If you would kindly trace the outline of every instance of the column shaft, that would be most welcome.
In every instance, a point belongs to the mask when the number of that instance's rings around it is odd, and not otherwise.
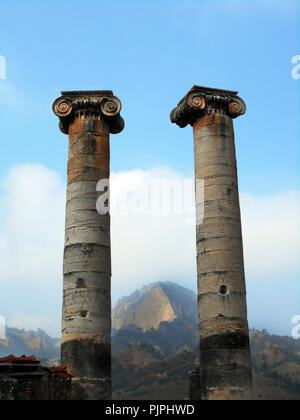
[[[196,189],[198,300],[200,351],[200,368],[201,400],[246,400],[252,398],[252,379],[246,297],[242,235],[238,187],[236,156],[233,125],[233,119],[246,113],[246,105],[236,92],[199,86],[194,86],[171,113],[171,121],[180,127],[193,126],[194,134],[194,146]],[[204,187],[204,191],[197,190]]]
[[[64,264],[64,276],[62,338],[62,363],[67,366],[74,377],[74,390],[80,399],[111,399],[111,303],[110,299],[111,277],[110,233],[110,215],[99,215],[96,209],[97,194],[96,189],[97,182],[101,179],[109,177],[109,131],[108,124],[103,121],[96,115],[86,116],[79,112],[69,127],[69,151],[65,241]]]
[[[202,386],[202,399],[247,399],[251,397],[251,370],[245,282],[242,238],[234,135],[232,118],[217,111],[213,111],[194,122],[195,178],[204,180],[204,220],[197,221],[197,259],[198,281],[198,298],[200,349],[201,378]]]
[[[63,96],[57,99],[53,105],[53,111],[60,118],[60,130],[69,136],[68,182],[67,189],[64,264],[62,335],[62,363],[73,376],[70,400],[104,400],[111,399],[111,263],[109,203],[104,202],[105,206],[97,207],[97,201],[100,194],[105,193],[107,198],[107,192],[103,188],[108,186],[110,167],[110,154],[109,133],[117,134],[124,129],[124,121],[120,115],[121,101],[114,96],[112,91],[75,91],[73,92],[62,92]],[[104,179],[101,191],[97,192],[97,183]]]

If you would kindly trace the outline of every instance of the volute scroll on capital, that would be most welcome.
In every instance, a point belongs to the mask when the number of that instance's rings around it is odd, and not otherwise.
[[[110,133],[115,134],[120,133],[123,129],[125,125],[124,121],[120,114],[122,107],[121,101],[116,97],[115,97],[111,91],[88,91],[84,92],[62,92],[62,96],[55,100],[53,106],[53,112],[60,119],[59,126],[60,130],[65,134],[68,134],[69,125],[72,120],[79,113],[85,113],[89,115],[95,115],[105,120],[109,125],[109,129]]]
[[[193,125],[196,120],[209,113],[213,110],[223,113],[234,119],[246,113],[246,104],[237,94],[239,92],[208,88],[199,86],[194,86],[178,104],[176,108],[172,110],[170,117],[171,121],[182,128],[186,127],[188,124]]]

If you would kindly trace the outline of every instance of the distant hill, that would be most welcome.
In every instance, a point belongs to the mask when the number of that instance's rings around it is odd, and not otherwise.
[[[155,346],[148,345],[140,339],[135,345],[131,342],[131,348],[121,351],[113,356],[113,399],[120,400],[140,400],[155,399],[159,400],[182,399],[187,396],[189,383],[189,373],[199,361],[199,352],[197,347],[193,350],[184,349],[166,356],[160,351],[160,345],[158,341]],[[250,336],[251,340],[254,394],[256,400],[300,400],[300,340],[296,341],[288,337],[281,337],[263,332],[252,330]],[[125,339],[125,330],[122,335]]]
[[[181,399],[187,396],[188,384],[188,372],[192,370],[198,359],[198,332],[197,299],[196,294],[173,283],[166,283],[160,282],[145,287],[126,298],[122,298],[117,304],[113,312],[113,337],[112,341],[113,357],[113,387],[115,399]],[[291,338],[271,335],[266,331],[261,332],[253,330],[251,336],[252,357],[255,395],[256,399],[271,400],[300,400],[300,341],[296,341]]]
[[[41,330],[35,331],[26,331],[13,328],[7,328],[6,333],[6,340],[0,340],[0,357],[5,357],[11,354],[16,356],[29,355],[35,355],[39,360],[44,361],[51,359],[56,359],[60,357],[60,340],[51,337]]]
[[[189,378],[188,374],[193,368],[195,363],[198,362],[198,350],[191,351],[185,350],[175,353],[162,359],[157,350],[141,346],[134,349],[119,353],[113,357],[113,400],[181,400],[188,396]],[[296,390],[299,383],[299,375],[295,383],[285,379],[285,375],[274,377],[272,369],[268,369],[261,371],[254,366],[253,374],[254,396],[256,400],[300,400],[300,392]],[[143,360],[143,364],[139,364],[139,360]]]
[[[160,282],[150,285],[119,301],[112,312],[113,324],[112,350],[113,394],[113,399],[181,399],[187,396],[188,388],[188,374],[198,362],[198,332],[197,299],[195,293],[173,283]],[[271,335],[266,331],[252,330],[250,334],[255,398],[259,400],[300,400],[300,340],[296,341],[289,337],[282,337]],[[60,354],[60,340],[49,337],[44,331],[31,332],[7,328],[7,340],[0,340],[0,358],[12,354],[17,356],[33,354],[45,364],[58,365]]]
[[[127,328],[133,325],[139,328],[144,332],[152,329],[157,330],[162,322],[172,322],[178,318],[191,320],[197,322],[197,297],[195,293],[185,288],[170,282],[160,282],[146,286],[127,297],[120,299],[115,306],[112,312],[112,326],[114,330],[119,330],[123,328]]]
[[[113,354],[135,347],[137,343],[155,347],[159,347],[159,350],[165,357],[183,348],[193,350],[198,343],[198,331],[197,298],[195,293],[185,288],[170,282],[160,282],[147,286],[125,298],[119,300],[112,312],[113,337],[112,342],[112,350]]]
[[[266,331],[261,332],[253,330],[250,334],[251,340],[252,363],[254,371],[259,372],[270,379],[277,381],[283,381],[289,389],[300,396],[300,340],[295,340],[289,337],[283,337],[270,334]]]

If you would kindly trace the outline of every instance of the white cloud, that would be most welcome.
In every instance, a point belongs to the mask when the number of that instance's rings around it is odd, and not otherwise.
[[[5,81],[1,81],[0,86],[0,107],[3,107],[3,110],[12,110],[18,114],[23,114],[27,115],[30,111],[31,107],[29,105],[29,99],[25,96],[23,92],[19,90],[12,84],[6,80]]]
[[[196,262],[195,231],[194,224],[189,223],[191,216],[189,212],[179,214],[171,198],[171,215],[145,215],[141,214],[119,215],[112,216],[112,227],[113,291],[113,297],[116,298],[148,283],[163,280],[172,280],[195,289]],[[130,194],[140,191],[143,185],[153,185],[156,181],[160,181],[162,186],[166,180],[178,181],[174,183],[183,186],[184,176],[168,168],[157,168],[149,171],[137,170],[112,174],[112,208],[117,194],[126,189]],[[158,200],[159,208],[167,210],[163,200]],[[148,204],[144,208],[152,207]],[[142,214],[145,209],[141,208]]]
[[[2,183],[3,194],[0,203],[3,222],[0,226],[0,286],[2,290],[0,301],[5,295],[5,304],[0,305],[0,314],[6,316],[10,325],[26,328],[45,328],[49,331],[58,331],[60,323],[60,309],[53,310],[53,296],[61,295],[64,224],[65,208],[65,188],[58,174],[40,165],[22,165],[12,169]],[[196,286],[196,261],[195,228],[193,224],[187,223],[187,214],[155,215],[117,215],[112,216],[113,300],[129,293],[147,283],[162,280],[172,280],[195,290]],[[296,191],[270,196],[256,196],[248,194],[241,194],[241,199],[247,281],[253,284],[264,279],[268,288],[272,277],[284,276],[288,272],[284,287],[288,288],[289,278],[295,280],[297,273],[299,250],[299,223],[300,193]],[[135,170],[112,174],[112,206],[118,191],[128,191],[131,195],[138,191],[143,184],[162,178],[174,178],[183,183],[184,176],[167,168],[157,168],[149,171]],[[272,301],[270,293],[268,298]]]
[[[24,283],[25,279],[28,287],[42,287],[52,282],[55,287],[61,278],[61,270],[60,266],[62,258],[64,223],[65,189],[58,175],[54,172],[40,165],[25,164],[11,169],[2,183],[3,195],[1,202],[2,212],[4,220],[0,229],[0,251],[1,255],[0,282],[1,287],[8,285]]]
[[[248,194],[241,194],[241,200],[244,242],[245,262],[247,272],[251,278],[255,279],[256,277],[263,276],[271,277],[275,275],[285,274],[295,272],[299,263],[300,245],[300,192],[296,191],[294,192],[288,192],[271,196],[256,196]]]
[[[296,13],[298,8],[298,2],[295,0],[253,0],[249,1],[241,0],[216,0],[214,1],[208,0],[201,2],[193,0],[186,0],[186,6],[204,13],[208,16],[214,13],[221,13],[225,15],[236,16],[249,16],[250,14],[267,13],[268,15],[272,14],[290,15]]]
[[[34,315],[26,313],[20,312],[16,312],[13,316],[8,319],[7,326],[9,327],[27,330],[36,331],[39,329],[46,331],[51,335],[57,337],[58,333],[56,326],[56,322],[51,317],[44,314],[34,314]]]
[[[195,289],[196,285],[196,263],[195,230],[194,225],[187,225],[187,214],[164,216],[117,216],[112,219],[113,282],[114,295],[121,294],[139,287],[148,282],[162,280],[171,280],[178,281],[188,287]],[[275,276],[284,276],[288,273],[296,275],[298,265],[300,246],[299,222],[300,206],[300,192],[288,192],[270,196],[256,196],[248,194],[241,194],[241,200],[245,261],[248,282],[252,282],[263,277],[267,280]],[[153,178],[173,177],[182,180],[183,176],[169,169],[159,169],[148,171],[139,170],[115,174],[113,178],[115,191],[139,189],[143,181],[150,183]]]

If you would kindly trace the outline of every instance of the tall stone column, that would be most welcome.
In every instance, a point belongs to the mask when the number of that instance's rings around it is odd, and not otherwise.
[[[171,113],[171,121],[180,127],[193,126],[194,135],[195,179],[204,181],[204,204],[201,192],[201,182],[196,182],[197,234],[198,305],[200,346],[201,400],[237,400],[252,399],[252,380],[247,312],[241,223],[234,133],[232,120],[246,112],[246,106],[242,99],[238,97],[236,92],[194,86]],[[204,205],[204,213],[200,211]]]
[[[85,91],[83,92],[62,92],[62,96],[53,103],[53,111],[60,119],[60,129],[65,134],[69,134],[69,152],[65,235],[62,334],[62,362],[73,376],[72,392],[71,399],[82,400],[102,400],[111,398],[111,260],[110,237],[110,219],[109,210],[98,213],[96,209],[96,203],[100,193],[95,190],[99,180],[109,179],[110,167],[110,156],[109,133],[120,133],[124,127],[124,120],[120,117],[121,101],[114,96],[112,91]]]

